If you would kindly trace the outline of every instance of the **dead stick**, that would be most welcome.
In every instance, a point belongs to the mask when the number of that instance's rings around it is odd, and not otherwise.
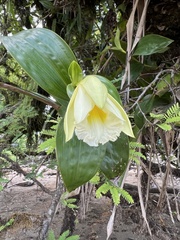
[[[51,106],[56,110],[58,111],[60,108],[60,106],[51,100],[45,97],[44,96],[37,93],[34,93],[20,88],[15,86],[12,86],[12,85],[1,82],[0,83],[0,88],[4,88],[11,91],[23,94],[33,98],[39,101]]]
[[[22,175],[26,177],[27,176],[28,176],[28,173],[23,170],[17,162],[12,161],[9,157],[5,155],[0,153],[0,157],[4,158],[5,159],[12,164],[11,165],[9,168],[9,169],[13,170],[19,174],[24,174]],[[40,182],[34,177],[29,177],[32,180],[46,193],[50,195],[54,195],[54,191],[51,191],[47,188]]]
[[[41,229],[39,233],[38,240],[44,240],[46,239],[49,228],[50,225],[52,221],[56,211],[57,206],[59,202],[62,192],[62,186],[60,181],[59,183],[56,190],[50,206],[47,213],[45,214]]]

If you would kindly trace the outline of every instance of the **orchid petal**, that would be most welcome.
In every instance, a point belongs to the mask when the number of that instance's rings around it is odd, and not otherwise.
[[[66,111],[64,119],[64,132],[65,130],[66,141],[68,141],[72,138],[74,131],[75,127],[74,114],[74,101],[76,97],[78,89],[76,88],[71,98]]]
[[[122,108],[118,102],[109,94],[108,95],[107,100],[104,108],[111,113],[114,113],[112,114],[116,115],[116,117],[123,121],[124,121],[124,118],[122,112]]]
[[[92,120],[87,118],[82,122],[76,126],[75,132],[79,140],[82,140],[91,146],[97,146],[100,144],[104,144],[108,142],[109,141],[116,141],[122,130],[124,126],[124,122],[120,122],[118,118],[115,115],[111,114],[106,114],[107,116],[105,120],[103,121],[101,117]]]
[[[103,108],[106,101],[108,92],[106,87],[97,77],[93,75],[88,75],[90,76],[85,77],[81,83],[89,96],[91,97],[95,104],[96,105],[100,108]]]
[[[75,99],[74,102],[74,116],[76,124],[77,124],[84,120],[84,119],[92,109],[94,106],[93,102],[89,96],[87,94],[82,85],[79,85],[77,90],[77,94]]]
[[[134,136],[132,129],[131,124],[127,115],[125,111],[124,110],[116,100],[109,94],[108,95],[108,100],[109,98],[108,102],[109,104],[108,109],[110,110],[111,108],[111,112],[115,114],[119,118],[124,120],[123,130],[122,131],[127,135],[131,137],[135,137]],[[117,109],[119,109],[119,113],[118,114]],[[114,107],[113,105],[114,103]]]

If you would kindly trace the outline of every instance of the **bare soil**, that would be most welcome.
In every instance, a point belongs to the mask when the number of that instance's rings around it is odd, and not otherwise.
[[[23,184],[28,181],[14,172],[8,172],[7,177],[12,180],[8,184],[5,190],[0,192],[0,226],[5,224],[9,219],[13,218],[15,222],[0,233],[0,240],[33,240],[38,239],[38,234],[40,230],[43,218],[49,207],[52,199],[52,197],[44,192],[37,186],[35,184],[31,185]],[[130,205],[122,199],[121,205],[117,207],[113,231],[110,240],[146,240],[150,239],[173,240],[180,240],[180,223],[177,219],[177,214],[175,204],[175,197],[173,194],[169,194],[169,198],[174,224],[166,203],[161,212],[157,207],[159,195],[158,193],[151,193],[148,203],[147,212],[147,218],[152,234],[151,238],[143,221],[138,194],[136,187],[129,191],[135,200],[134,204]],[[89,207],[83,220],[80,209],[74,212],[75,217],[76,219],[73,234],[78,234],[81,240],[106,240],[106,229],[113,207],[112,202],[109,198],[104,196],[100,199],[97,199],[92,195],[89,202]],[[54,231],[56,236],[59,236],[64,222],[67,218],[65,215],[66,208],[59,204],[56,214],[51,225],[51,229]],[[51,190],[55,190],[56,180],[55,172],[56,171],[44,168],[43,177],[37,179],[45,186]],[[137,186],[136,170],[131,170],[127,179],[127,182],[133,186]],[[180,188],[179,179],[176,179],[176,187]],[[176,197],[180,206],[180,196],[177,192]]]

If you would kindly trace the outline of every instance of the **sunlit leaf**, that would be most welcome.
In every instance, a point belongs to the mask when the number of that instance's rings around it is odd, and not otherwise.
[[[119,28],[117,28],[114,40],[115,45],[118,50],[124,53],[126,53],[124,49],[122,48],[120,40],[120,32]]]
[[[66,86],[71,83],[70,78],[68,74],[68,70],[69,66],[73,60],[76,61],[76,59],[73,53],[65,41],[52,31],[45,29],[37,29],[39,28],[23,31],[13,36],[7,37],[1,37],[2,42],[9,52],[29,75],[33,79],[45,90],[57,100],[61,102],[61,99],[68,101],[68,97],[66,91]]]
[[[156,34],[150,34],[145,36],[139,41],[139,42],[133,54],[134,56],[137,55],[150,55],[156,53],[161,53],[167,50],[167,46],[171,44],[174,41],[170,39]]]
[[[83,77],[83,73],[81,68],[77,62],[75,61],[73,61],[70,65],[68,71],[71,81],[73,85],[74,86],[75,86],[81,81]]]
[[[158,126],[165,131],[170,131],[172,129],[171,125],[164,123],[160,124],[157,124],[157,126]]]

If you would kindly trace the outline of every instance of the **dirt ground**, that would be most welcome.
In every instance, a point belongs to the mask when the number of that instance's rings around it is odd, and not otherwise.
[[[38,235],[44,215],[47,211],[50,205],[52,197],[42,191],[39,187],[34,184],[30,186],[25,186],[23,183],[28,181],[14,172],[9,172],[7,176],[11,180],[5,190],[0,192],[0,226],[5,224],[9,219],[13,218],[15,222],[0,233],[0,240],[33,240],[38,239]],[[122,199],[121,205],[117,207],[114,225],[113,232],[109,239],[112,240],[146,240],[150,239],[171,240],[176,240],[180,239],[180,223],[177,218],[174,195],[169,194],[169,198],[171,207],[172,215],[175,223],[173,223],[166,205],[161,213],[158,209],[157,204],[159,195],[155,193],[150,194],[147,211],[147,217],[152,234],[151,238],[143,221],[137,190],[136,189],[129,192],[134,197],[135,203],[130,205]],[[106,228],[113,208],[111,200],[107,197],[102,197],[101,199],[97,199],[93,196],[92,196],[89,203],[89,207],[84,219],[82,221],[79,211],[76,211],[75,228],[73,234],[78,234],[81,240],[106,240]],[[65,208],[60,203],[57,210],[51,226],[57,237],[59,236],[65,217]],[[55,171],[44,168],[43,177],[37,179],[45,186],[51,190],[55,189],[56,178]],[[126,181],[136,187],[137,181],[135,170],[131,170]],[[180,195],[176,194],[178,204],[180,205]],[[177,187],[180,189],[179,179],[176,179]]]

